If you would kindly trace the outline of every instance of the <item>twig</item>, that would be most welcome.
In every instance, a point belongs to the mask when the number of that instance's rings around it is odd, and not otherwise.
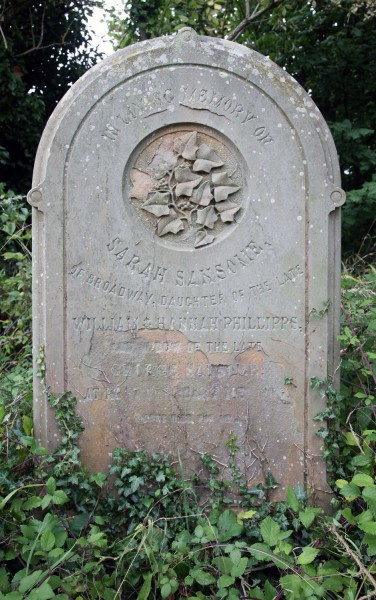
[[[265,14],[267,12],[279,6],[285,0],[273,0],[264,8],[260,10],[257,10],[259,4],[256,5],[256,7],[250,16],[246,16],[246,17],[229,35],[227,39],[234,41],[238,38],[245,28],[258,18]],[[247,4],[246,9],[247,11]]]
[[[250,2],[249,0],[245,0],[245,11],[246,19],[249,19],[251,15],[250,10]],[[259,4],[257,4],[256,9],[258,8]]]
[[[23,56],[32,52],[36,50],[47,48],[56,44],[52,44],[42,47],[42,43],[44,35],[45,19],[46,8],[46,4],[43,5],[43,11],[41,19],[40,34],[38,43],[36,44],[32,14],[31,8],[29,9],[30,17],[30,26],[32,37],[32,48],[29,49],[17,55],[17,57]]]
[[[357,600],[368,600],[368,599],[376,597],[376,592],[372,592],[369,594],[361,597]]]
[[[360,342],[357,340],[357,345],[362,357],[368,368],[375,384],[376,384],[376,376],[371,365],[367,356]],[[357,333],[348,314],[345,310],[346,309],[342,308],[342,311],[348,324],[351,331],[355,337],[357,339]]]
[[[0,24],[0,33],[3,40],[5,49],[9,48],[8,47],[7,41],[2,28]]]
[[[364,600],[368,598],[374,597],[376,594],[376,581],[372,575],[364,566],[356,554],[349,546],[345,540],[337,531],[333,524],[330,528],[330,530],[336,538],[340,545],[344,548],[346,552],[355,562],[359,568],[360,572],[371,582],[375,590],[375,592],[372,592],[371,595],[364,596],[358,600]]]
[[[38,50],[43,50],[49,48],[62,46],[73,45],[69,42],[57,42],[42,46],[38,46],[30,48],[27,50],[23,52],[16,55],[17,57],[21,57]]]
[[[5,4],[4,9],[2,13],[2,20],[5,27],[11,24],[17,14],[21,12],[34,4],[34,0],[20,0],[17,2],[11,2],[9,8],[5,9]]]
[[[102,382],[104,378],[107,383],[111,385],[111,383],[107,377],[105,371],[100,368],[86,363],[82,360],[81,359],[81,363],[85,366],[89,368],[94,369],[98,371],[103,375],[103,378],[97,379],[91,376],[94,381]]]
[[[0,345],[0,349],[2,347],[10,344],[16,340],[22,337],[24,337],[30,334],[31,334],[31,330],[29,330],[24,333],[7,339],[6,341],[1,343]]]
[[[227,464],[223,463],[218,460],[212,455],[211,456],[212,460],[217,463],[226,468],[230,468],[229,467]],[[192,448],[190,448],[191,451],[202,456],[207,454],[204,452],[197,451]]]
[[[375,225],[376,223],[376,217],[373,221],[366,234],[363,238],[361,244],[357,253],[358,254],[360,255],[361,253],[367,237],[368,236]]]

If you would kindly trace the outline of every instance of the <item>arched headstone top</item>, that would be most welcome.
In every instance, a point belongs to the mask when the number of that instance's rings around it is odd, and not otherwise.
[[[309,377],[332,375],[339,359],[335,339],[338,326],[339,208],[344,202],[337,157],[328,127],[309,94],[289,75],[265,56],[232,42],[201,36],[187,27],[174,35],[143,42],[114,53],[83,76],[62,99],[48,122],[38,150],[29,202],[34,208],[34,279],[35,347],[46,346],[47,380],[53,390],[72,389],[81,394],[80,410],[88,424],[82,440],[84,458],[90,466],[106,467],[109,456],[98,451],[96,437],[100,431],[106,447],[121,445],[180,451],[189,463],[190,447],[203,453],[225,443],[226,432],[234,431],[240,440],[242,461],[255,439],[262,446],[269,439],[268,461],[283,473],[285,482],[309,484],[310,469],[304,449],[318,449],[311,417],[313,413]],[[44,442],[53,442],[53,429],[41,388],[36,383],[36,428]],[[313,483],[325,480],[323,464],[317,458]],[[262,460],[256,470],[256,479],[262,478]],[[311,315],[323,312],[319,326]],[[284,384],[292,375],[294,386]],[[157,435],[155,441],[150,435],[151,426]]]
[[[143,42],[116,52],[86,73],[68,92],[51,117],[45,131],[36,161],[35,178],[43,179],[46,155],[61,127],[65,128],[69,119],[69,138],[81,127],[82,123],[98,105],[110,100],[110,96],[125,85],[135,83],[136,88],[128,94],[128,115],[110,115],[110,126],[115,136],[118,127],[124,126],[124,117],[129,119],[146,118],[148,103],[161,113],[166,106],[173,113],[174,104],[189,100],[192,108],[222,115],[226,124],[237,123],[245,124],[244,135],[250,134],[248,125],[256,126],[252,133],[263,145],[269,145],[286,134],[279,130],[281,122],[273,132],[263,121],[262,114],[251,117],[249,104],[236,101],[236,88],[242,85],[251,88],[279,112],[284,121],[283,127],[288,123],[292,133],[303,147],[309,146],[319,153],[321,144],[324,157],[323,172],[332,184],[339,186],[340,182],[337,156],[329,129],[317,106],[296,80],[268,58],[250,49],[233,42],[199,35],[191,28],[183,28],[177,34]],[[158,84],[158,73],[181,67],[182,72],[190,66],[207,68],[211,76],[225,79],[224,93],[216,92],[215,85],[204,74],[201,82],[190,89],[188,71],[186,97],[181,97],[182,91],[174,97],[163,96],[164,90]],[[140,74],[152,77],[153,87],[137,88]],[[78,99],[83,112],[76,110]],[[264,106],[260,109],[265,113],[271,106]],[[33,181],[38,186],[41,181]],[[35,201],[30,197],[31,204]]]

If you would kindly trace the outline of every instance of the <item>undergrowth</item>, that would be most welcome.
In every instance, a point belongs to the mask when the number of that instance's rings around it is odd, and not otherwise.
[[[376,596],[376,487],[374,479],[376,430],[375,421],[375,391],[376,273],[369,263],[347,266],[343,273],[341,391],[336,391],[331,382],[314,379],[311,383],[327,400],[326,411],[318,415],[329,479],[334,491],[331,516],[309,505],[301,489],[288,488],[285,502],[270,502],[267,488],[277,485],[272,475],[265,485],[249,486],[238,470],[236,437],[230,434],[227,446],[232,477],[224,481],[215,460],[209,455],[202,456],[204,476],[186,480],[181,469],[172,468],[168,456],[118,449],[114,452],[110,474],[88,472],[80,462],[79,436],[83,429],[73,394],[49,395],[61,433],[61,444],[53,454],[39,446],[33,435],[30,354],[30,270],[28,215],[21,198],[11,200],[0,190],[1,264],[0,276],[2,300],[0,435],[0,600],[147,599],[156,598],[198,600],[210,598],[280,600],[323,599],[365,600]],[[234,508],[232,500],[235,491],[241,502]]]

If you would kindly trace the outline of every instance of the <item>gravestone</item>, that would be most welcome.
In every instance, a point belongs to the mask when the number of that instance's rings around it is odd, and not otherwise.
[[[226,443],[232,433],[237,436],[239,466],[251,485],[264,480],[269,471],[283,485],[274,497],[283,497],[287,484],[302,485],[317,498],[328,489],[313,415],[323,409],[323,401],[310,386],[310,378],[334,376],[339,360],[337,344],[340,252],[340,207],[344,200],[335,149],[327,126],[312,100],[291,76],[264,57],[237,44],[200,36],[190,29],[182,29],[177,35],[144,42],[118,52],[89,71],[68,92],[50,118],[39,147],[29,201],[33,208],[34,249],[34,354],[44,347],[47,385],[54,394],[70,389],[76,396],[85,428],[81,441],[83,461],[93,470],[108,468],[115,446],[179,454],[187,474],[199,469],[199,453],[209,453],[226,465]],[[35,378],[35,430],[41,443],[52,449],[59,441],[52,411],[48,408],[43,384]]]

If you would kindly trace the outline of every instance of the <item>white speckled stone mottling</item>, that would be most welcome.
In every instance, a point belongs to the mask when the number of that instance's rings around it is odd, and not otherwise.
[[[81,439],[82,457],[91,470],[108,469],[108,458],[117,445],[180,454],[187,474],[198,468],[197,453],[207,452],[227,461],[225,446],[231,431],[238,436],[240,469],[247,471],[252,449],[272,466],[273,474],[282,485],[304,485],[317,503],[328,501],[314,488],[327,489],[313,415],[323,409],[323,402],[309,385],[310,378],[334,376],[339,362],[338,352],[340,207],[343,201],[337,157],[328,128],[314,103],[294,79],[264,56],[232,42],[200,36],[185,27],[176,35],[155,39],[121,50],[86,73],[66,94],[49,120],[39,146],[29,200],[33,207],[33,260],[34,360],[41,345],[45,349],[47,386],[54,394],[69,389],[77,395],[78,408],[86,427]],[[216,239],[196,248],[188,235],[204,205],[191,203],[189,219],[177,233],[165,232],[158,218],[141,205],[164,185],[153,172],[166,159],[166,173],[173,173],[169,160],[181,161],[173,143],[196,134],[197,148],[205,144],[216,151],[222,166],[212,168],[214,173],[226,172],[231,186],[228,209],[240,206],[233,221],[220,218],[219,204],[210,201],[218,221],[204,231]],[[41,382],[35,376],[35,431],[42,444],[52,448],[57,444],[57,430]],[[246,474],[254,484],[263,479],[262,461],[258,460]],[[330,300],[330,310],[319,321],[311,315]],[[214,188],[212,173],[195,172],[196,176]],[[185,159],[193,174],[193,158]],[[175,211],[169,193],[169,211]]]

